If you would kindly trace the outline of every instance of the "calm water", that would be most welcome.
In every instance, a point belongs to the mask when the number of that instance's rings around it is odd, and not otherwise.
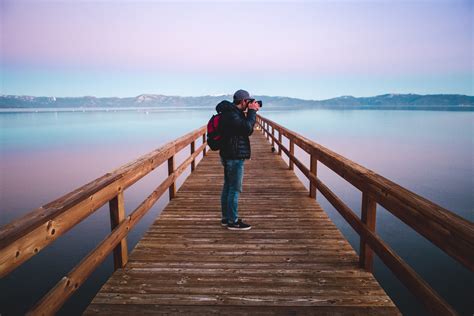
[[[72,190],[85,183],[206,123],[212,111],[207,109],[171,110],[158,111],[88,112],[0,113],[0,226]],[[264,109],[261,114],[371,169],[469,220],[474,222],[474,112],[387,111],[357,110],[353,111],[301,110],[287,111]],[[21,314],[52,287],[110,232],[108,209],[104,207],[0,282],[0,314],[5,315]],[[377,231],[387,243],[451,304],[463,315],[471,315],[474,311],[474,276],[379,206],[377,216]],[[110,256],[61,310],[61,314],[80,314],[113,271]],[[376,261],[375,276],[402,311],[406,315],[424,315],[424,311],[407,291],[380,262]],[[318,171],[320,178],[356,212],[360,213],[361,193],[320,164]],[[164,165],[125,192],[126,209],[129,214],[164,178],[166,171]],[[167,202],[164,195],[128,237],[129,250],[133,247]],[[359,239],[350,227],[318,192],[318,200],[358,252]],[[297,150],[298,157],[307,162],[307,154]],[[179,164],[187,153],[187,147],[177,160]],[[305,185],[306,180],[299,174]]]

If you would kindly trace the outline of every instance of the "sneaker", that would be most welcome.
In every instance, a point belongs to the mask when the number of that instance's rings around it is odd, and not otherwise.
[[[226,227],[227,227],[228,223],[227,225],[227,219],[221,219],[221,226]]]
[[[239,220],[235,223],[229,223],[227,226],[228,229],[231,230],[247,230],[251,229],[251,225],[244,223],[241,219],[237,219]]]

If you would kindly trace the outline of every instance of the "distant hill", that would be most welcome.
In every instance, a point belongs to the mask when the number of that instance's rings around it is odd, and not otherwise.
[[[412,94],[386,94],[372,97],[361,97],[345,96],[324,100],[308,100],[286,97],[264,96],[254,96],[263,102],[265,107],[319,108],[334,109],[407,109],[474,110],[474,96],[451,94],[421,95]],[[185,97],[154,94],[143,94],[138,96],[121,98],[115,97],[105,97],[99,98],[91,96],[77,97],[41,97],[6,95],[0,95],[0,108],[111,108],[134,107],[213,107],[223,99],[231,100],[232,95]]]

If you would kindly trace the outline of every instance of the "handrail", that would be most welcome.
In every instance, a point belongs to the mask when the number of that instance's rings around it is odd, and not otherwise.
[[[127,259],[126,237],[128,233],[162,195],[168,189],[170,200],[175,196],[175,181],[191,164],[191,173],[195,168],[195,159],[201,152],[206,156],[206,126],[203,126],[111,172],[106,174],[71,192],[51,202],[0,228],[0,277],[4,277],[105,204],[109,201],[111,220],[112,232],[30,310],[29,314],[48,314],[56,312],[110,253],[114,251],[114,268],[118,269],[126,265]],[[168,176],[126,219],[123,200],[123,191],[129,187],[166,161],[168,162]],[[187,146],[190,146],[190,156],[176,169],[174,163],[174,155]],[[195,150],[195,141],[202,136],[202,145]]]
[[[278,154],[285,153],[289,158],[289,169],[293,170],[293,165],[297,166],[310,182],[310,190],[309,194],[312,198],[316,198],[316,190],[320,191],[360,236],[360,266],[371,273],[373,268],[373,250],[404,285],[415,294],[428,310],[435,314],[445,314],[456,315],[455,311],[410,267],[375,233],[376,204],[381,205],[401,220],[470,270],[474,271],[474,224],[459,216],[360,165],[270,120],[258,115],[256,120],[263,132],[272,143],[272,151],[275,151],[274,144],[278,144]],[[317,161],[322,163],[354,186],[362,192],[362,213],[361,219],[330,190],[317,176]],[[295,143],[312,157],[309,169],[294,156],[294,147]],[[289,140],[289,149],[283,145],[282,135]],[[275,135],[275,129],[278,133],[278,139]]]
[[[175,182],[188,166],[194,171],[196,158],[201,152],[206,155],[206,127],[203,126],[65,195],[29,213],[17,220],[0,228],[0,277],[4,277],[109,201],[112,232],[30,310],[30,314],[55,313],[106,258],[113,250],[115,270],[126,265],[127,257],[126,236],[167,189],[171,200],[176,194]],[[316,198],[316,190],[323,194],[360,236],[360,266],[370,272],[373,268],[373,251],[377,254],[407,288],[415,294],[428,310],[435,314],[456,315],[455,311],[408,265],[375,233],[376,204],[380,204],[401,220],[470,270],[474,271],[474,225],[463,218],[334,152],[272,121],[257,115],[257,122],[272,144],[272,151],[278,144],[278,154],[285,153],[289,158],[289,169],[293,170],[295,164],[310,181],[309,197]],[[362,192],[362,214],[361,219],[317,177],[317,161],[322,163],[342,177]],[[168,177],[126,218],[122,192],[166,161],[168,162]],[[190,155],[179,167],[175,168],[174,155],[186,146],[190,146]],[[310,154],[310,168],[306,167],[294,154],[294,144]],[[202,136],[202,145],[195,150],[195,141]],[[289,148],[284,147],[282,135],[289,139]]]

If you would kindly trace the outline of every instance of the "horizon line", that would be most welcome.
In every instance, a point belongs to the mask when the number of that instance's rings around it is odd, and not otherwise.
[[[155,93],[142,93],[135,96],[126,96],[122,97],[114,96],[95,96],[91,95],[73,96],[49,96],[39,95],[39,96],[23,94],[22,95],[16,94],[0,94],[0,97],[6,97],[10,96],[17,97],[50,98],[98,98],[96,99],[105,98],[118,98],[116,99],[135,98],[146,95],[153,96],[177,97],[186,98],[209,97],[232,96],[232,94],[216,94],[194,95],[170,95]],[[325,99],[308,99],[296,97],[288,96],[282,96],[259,94],[255,94],[251,96],[253,96],[279,98],[289,98],[302,100],[307,101],[322,101],[340,98],[344,97],[361,98],[369,98],[382,96],[389,95],[407,95],[430,96],[442,95],[461,96],[474,97],[473,95],[454,93],[423,94],[413,93],[387,93],[375,95],[365,96],[341,95]]]

